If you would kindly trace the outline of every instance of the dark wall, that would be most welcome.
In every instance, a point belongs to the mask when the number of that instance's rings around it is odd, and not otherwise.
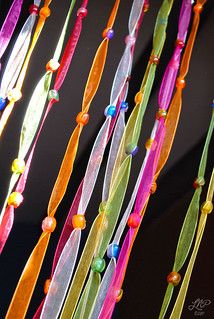
[[[208,1],[202,14],[200,27],[192,58],[186,87],[183,93],[183,109],[172,152],[158,183],[158,190],[150,202],[146,216],[134,247],[124,286],[124,297],[115,312],[115,318],[151,319],[157,318],[166,286],[165,277],[171,269],[177,240],[184,216],[193,193],[192,182],[196,175],[205,136],[208,126],[211,113],[211,104],[213,97],[214,1]],[[25,199],[23,205],[16,211],[14,228],[1,257],[0,283],[1,291],[0,317],[3,318],[22,270],[41,232],[41,223],[46,214],[47,205],[69,137],[75,126],[75,118],[81,107],[83,92],[92,60],[101,39],[101,35],[113,5],[113,0],[89,1],[87,17],[84,21],[82,33],[67,77],[60,92],[60,102],[54,106],[48,117],[36,149],[32,167],[24,195]],[[78,186],[84,174],[94,139],[104,119],[103,111],[109,102],[110,91],[115,71],[124,48],[124,38],[127,33],[127,24],[132,0],[122,0],[114,28],[116,34],[110,43],[107,61],[101,84],[90,110],[91,119],[82,134],[76,162],[66,195],[56,214],[58,226],[52,237],[50,245],[27,318],[31,318],[43,295],[43,284],[50,272],[52,258],[66,215]],[[43,73],[45,64],[52,57],[69,3],[68,0],[52,1],[52,15],[48,19],[32,57],[30,66],[23,89],[23,99],[16,107],[0,142],[0,204],[4,200],[10,175],[10,166],[17,153],[21,123],[30,97],[37,82]],[[203,239],[183,313],[183,318],[194,318],[193,314],[189,312],[188,307],[196,298],[208,298],[213,302],[206,310],[205,318],[214,318],[213,274],[213,248],[214,242],[212,234],[213,217],[211,214]],[[153,90],[145,116],[139,145],[141,149],[135,158],[129,187],[125,203],[129,200],[145,151],[143,145],[150,134],[157,106],[157,95],[162,75],[173,49],[176,37],[178,16],[181,1],[175,0],[167,31],[167,39],[157,72]],[[134,105],[133,99],[140,85],[151,50],[152,36],[155,20],[161,1],[151,1],[151,7],[143,22],[138,38],[128,101],[131,111]],[[87,215],[90,224],[101,200],[101,190],[105,165],[103,165],[93,196],[88,208]],[[2,0],[0,4],[1,22],[5,17],[10,1]],[[16,30],[16,36],[27,15],[27,8],[31,1],[24,1],[23,15]],[[206,175],[208,180],[213,164],[213,147],[210,152],[209,161]],[[72,29],[75,19],[75,12],[69,25],[68,36]],[[15,36],[2,60],[3,65],[14,41]],[[82,1],[77,1],[76,10],[80,5]]]

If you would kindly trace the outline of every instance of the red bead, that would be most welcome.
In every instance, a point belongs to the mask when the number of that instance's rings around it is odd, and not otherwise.
[[[201,14],[200,13],[202,12],[203,8],[202,4],[196,4],[193,9],[195,13]]]
[[[177,286],[179,283],[181,279],[181,278],[180,274],[174,271],[175,272],[171,272],[167,277],[167,282],[173,285],[173,286]]]
[[[179,77],[178,76],[176,83],[176,87],[179,88],[183,89],[185,87],[186,83],[184,79]]]
[[[182,40],[178,39],[176,41],[176,46],[181,47],[179,48],[183,48],[185,45],[185,44]]]
[[[144,13],[148,12],[148,11],[150,7],[149,3],[145,3],[143,7],[143,9]]]
[[[79,16],[83,17],[83,18],[87,16],[88,10],[86,8],[82,7],[80,7],[77,12],[77,16]]]
[[[77,124],[82,124],[84,126],[88,123],[89,119],[89,114],[87,113],[81,112],[77,114],[76,120]]]
[[[198,187],[204,186],[205,182],[204,178],[202,177],[197,177],[194,181],[193,186],[195,189],[200,188]]]
[[[127,224],[128,222],[128,226],[131,228],[137,228],[139,225],[141,220],[141,216],[140,215],[136,213],[132,213],[129,218]]]
[[[30,4],[29,11],[30,14],[34,14],[38,15],[39,11],[39,9],[37,5],[33,4],[31,6]]]
[[[150,63],[153,64],[158,65],[160,60],[158,56],[152,55],[150,57]]]

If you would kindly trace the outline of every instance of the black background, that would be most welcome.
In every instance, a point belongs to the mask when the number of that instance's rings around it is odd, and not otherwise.
[[[178,237],[187,208],[193,194],[192,182],[196,176],[205,136],[209,123],[213,94],[214,4],[211,0],[206,5],[201,17],[201,22],[187,78],[187,84],[183,94],[183,108],[173,148],[169,159],[158,181],[158,190],[151,200],[132,253],[124,286],[124,296],[114,312],[114,318],[143,318],[150,319],[157,318],[166,287],[166,276],[171,270]],[[88,16],[84,21],[82,33],[67,77],[60,92],[60,102],[56,104],[48,117],[36,149],[32,167],[24,194],[25,200],[16,213],[14,227],[0,259],[0,317],[4,318],[9,303],[24,266],[41,232],[41,223],[46,214],[46,210],[50,194],[70,135],[75,126],[75,117],[80,110],[84,87],[93,57],[100,42],[102,33],[114,2],[114,0],[91,1],[88,6]],[[43,296],[43,284],[50,272],[53,255],[66,215],[78,186],[84,174],[93,141],[104,119],[103,110],[109,102],[110,91],[115,71],[124,48],[124,38],[127,33],[128,17],[132,2],[131,0],[122,0],[114,27],[115,35],[110,44],[107,60],[101,84],[90,110],[91,120],[83,131],[73,173],[65,197],[56,214],[58,226],[52,237],[42,270],[27,316],[31,319]],[[27,104],[37,82],[43,73],[45,64],[52,56],[69,4],[68,0],[53,1],[51,5],[52,15],[48,19],[32,57],[30,66],[23,89],[23,99],[17,104],[0,142],[0,203],[4,200],[10,175],[10,166],[17,153],[20,128]],[[214,246],[213,233],[213,215],[210,215],[194,269],[182,316],[182,318],[195,318],[194,313],[188,310],[188,305],[198,298],[211,300],[211,305],[206,308],[203,318],[214,318],[213,270],[214,266],[213,250]],[[140,150],[134,160],[129,187],[124,206],[129,200],[145,151],[143,146],[150,133],[157,108],[157,95],[162,75],[172,53],[176,37],[178,17],[181,1],[175,0],[167,30],[167,39],[157,71],[153,90],[145,116],[139,146]],[[139,33],[128,100],[131,112],[134,105],[133,99],[140,85],[151,50],[154,21],[162,1],[151,1],[150,10],[146,15]],[[101,192],[107,152],[92,199],[87,210],[87,220],[89,226],[96,213],[101,197]],[[28,14],[29,1],[24,1],[22,14],[10,45],[2,59],[3,66],[19,31]],[[0,18],[3,22],[12,1],[0,0]],[[213,147],[210,147],[206,176],[208,181],[213,165]],[[78,0],[67,32],[67,39],[75,20],[75,12],[82,2]],[[88,225],[84,234],[86,238],[89,228]],[[206,186],[201,199],[205,198]]]

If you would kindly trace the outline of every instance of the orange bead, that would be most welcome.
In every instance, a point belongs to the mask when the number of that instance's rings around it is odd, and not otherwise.
[[[128,221],[127,223],[130,228],[137,228],[140,224],[141,220],[141,216],[140,215],[136,213],[133,213],[129,216]]]
[[[51,12],[51,10],[46,6],[45,6],[41,8],[39,13],[40,17],[42,17],[46,19],[46,18],[50,16]]]
[[[23,195],[19,192],[12,192],[9,197],[8,200],[8,205],[10,206],[14,206],[15,208],[19,207],[21,203],[22,203],[24,198],[23,199]]]
[[[57,222],[56,224],[56,219],[54,217],[48,216],[43,220],[42,225],[42,229],[44,232],[48,232],[52,233],[55,230],[56,226]]]
[[[156,119],[159,120],[162,118],[164,118],[165,119],[167,115],[167,114],[166,110],[160,108],[156,113]]]
[[[44,293],[47,294],[48,293],[51,282],[51,279],[47,279],[45,282],[44,287]]]
[[[151,148],[154,141],[152,138],[150,138],[146,141],[145,146],[147,150]]]
[[[200,13],[202,12],[203,8],[202,4],[196,4],[193,9],[195,13],[201,14]]]
[[[154,194],[155,193],[157,189],[157,185],[156,182],[153,182],[150,189],[150,194]]]
[[[59,62],[53,59],[51,59],[46,65],[46,70],[49,71],[54,72],[58,69],[60,65]]]
[[[87,113],[81,112],[77,114],[76,120],[77,124],[82,124],[84,126],[88,123],[89,119],[89,114]]]
[[[84,229],[86,227],[86,223],[85,216],[80,214],[75,214],[77,215],[73,215],[72,220],[72,224],[74,228]]]
[[[176,87],[179,88],[183,89],[185,87],[186,83],[184,79],[179,77],[178,76],[176,83]]]
[[[173,286],[177,286],[179,283],[181,279],[181,278],[180,274],[174,271],[170,273],[167,277],[167,282],[173,285]]]
[[[118,293],[117,294],[116,299],[116,303],[120,302],[121,298],[122,300],[123,293],[123,289],[120,289]]]
[[[153,64],[158,65],[160,61],[160,58],[159,57],[155,55],[151,55],[150,58],[150,63]]]
[[[140,91],[135,95],[135,99],[134,99],[136,104],[142,103],[141,102],[143,97],[143,93]]]
[[[148,11],[150,7],[149,3],[145,4],[144,3],[143,10],[145,13],[148,12]]]

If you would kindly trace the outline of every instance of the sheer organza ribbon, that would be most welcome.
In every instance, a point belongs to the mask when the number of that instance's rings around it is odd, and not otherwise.
[[[18,155],[18,159],[24,159],[31,148],[31,151],[26,162],[26,166],[22,175],[14,173],[11,180],[8,193],[2,212],[7,203],[7,199],[11,192],[17,180],[19,179],[15,191],[21,194],[24,192],[35,148],[39,137],[47,116],[52,106],[57,100],[51,98],[45,113],[43,117],[42,116],[50,86],[52,73],[48,71],[40,80],[34,92],[25,114],[20,137],[20,145]],[[72,32],[68,46],[73,48],[72,49],[68,57],[68,47],[62,58],[61,67],[58,71],[54,87],[60,88],[58,81],[62,84],[63,82],[61,76],[61,72],[64,78],[67,72],[63,66],[63,62],[66,60],[65,68],[67,69],[69,64],[66,58],[71,62],[71,58],[75,49],[80,34],[81,28],[78,21],[83,19],[79,16]],[[8,206],[5,211],[6,213],[3,218],[0,228],[0,252],[2,251],[9,235],[13,224],[14,214],[15,207]],[[54,59],[58,60],[60,56],[67,27],[75,1],[73,0],[69,9],[69,12],[67,16],[65,25],[64,26],[54,55]],[[31,146],[36,133],[37,133],[33,146]],[[37,131],[41,118],[42,120],[38,132]],[[7,228],[3,226],[7,224]]]
[[[10,41],[17,23],[19,18],[23,2],[23,0],[14,0],[10,8],[3,24],[0,31],[0,60],[3,55]],[[1,62],[0,64],[0,71],[1,69]]]
[[[25,59],[30,42],[33,29],[36,19],[36,13],[32,12],[27,19],[22,28],[17,38],[13,48],[6,65],[4,73],[2,77],[0,88],[0,97],[4,99],[7,97],[9,92],[11,91],[15,84],[19,75],[20,71]],[[39,8],[41,2],[40,0],[34,0],[34,4]]]
[[[26,311],[30,301],[40,270],[48,245],[48,244],[52,230],[51,231],[44,229],[42,234],[28,261],[24,269],[11,302],[7,315],[15,314],[18,308],[22,312]],[[81,121],[77,121],[77,125],[72,134],[67,147],[60,169],[59,173],[57,178],[49,201],[48,210],[48,217],[51,222],[54,223],[54,215],[65,193],[73,168],[73,166],[78,147],[79,139],[81,133],[84,125]],[[101,43],[97,51],[91,68],[83,97],[82,110],[82,114],[87,114],[94,96],[99,86],[105,64],[109,40],[106,36]],[[108,22],[107,26],[110,30],[114,23],[119,5],[120,1],[116,0]],[[21,301],[22,307],[19,306]],[[23,292],[25,297],[23,299]]]
[[[202,204],[201,209],[201,213],[198,225],[196,237],[194,247],[187,267],[181,286],[173,309],[171,314],[170,319],[179,319],[181,316],[185,299],[187,292],[192,272],[195,262],[200,245],[202,239],[206,224],[208,215],[212,212],[213,208],[213,202],[212,204],[213,199],[214,187],[214,171],[213,169],[206,198],[206,201]]]
[[[53,0],[45,0],[44,2],[44,6],[40,11],[40,15],[32,40],[23,65],[19,74],[15,87],[9,92],[8,91],[8,96],[9,102],[3,111],[1,116],[0,123],[0,135],[1,137],[3,131],[12,112],[16,102],[20,99],[22,94],[21,92],[25,77],[26,77],[27,72],[31,57],[38,40],[46,21],[50,14],[50,10],[49,7],[52,1]]]

